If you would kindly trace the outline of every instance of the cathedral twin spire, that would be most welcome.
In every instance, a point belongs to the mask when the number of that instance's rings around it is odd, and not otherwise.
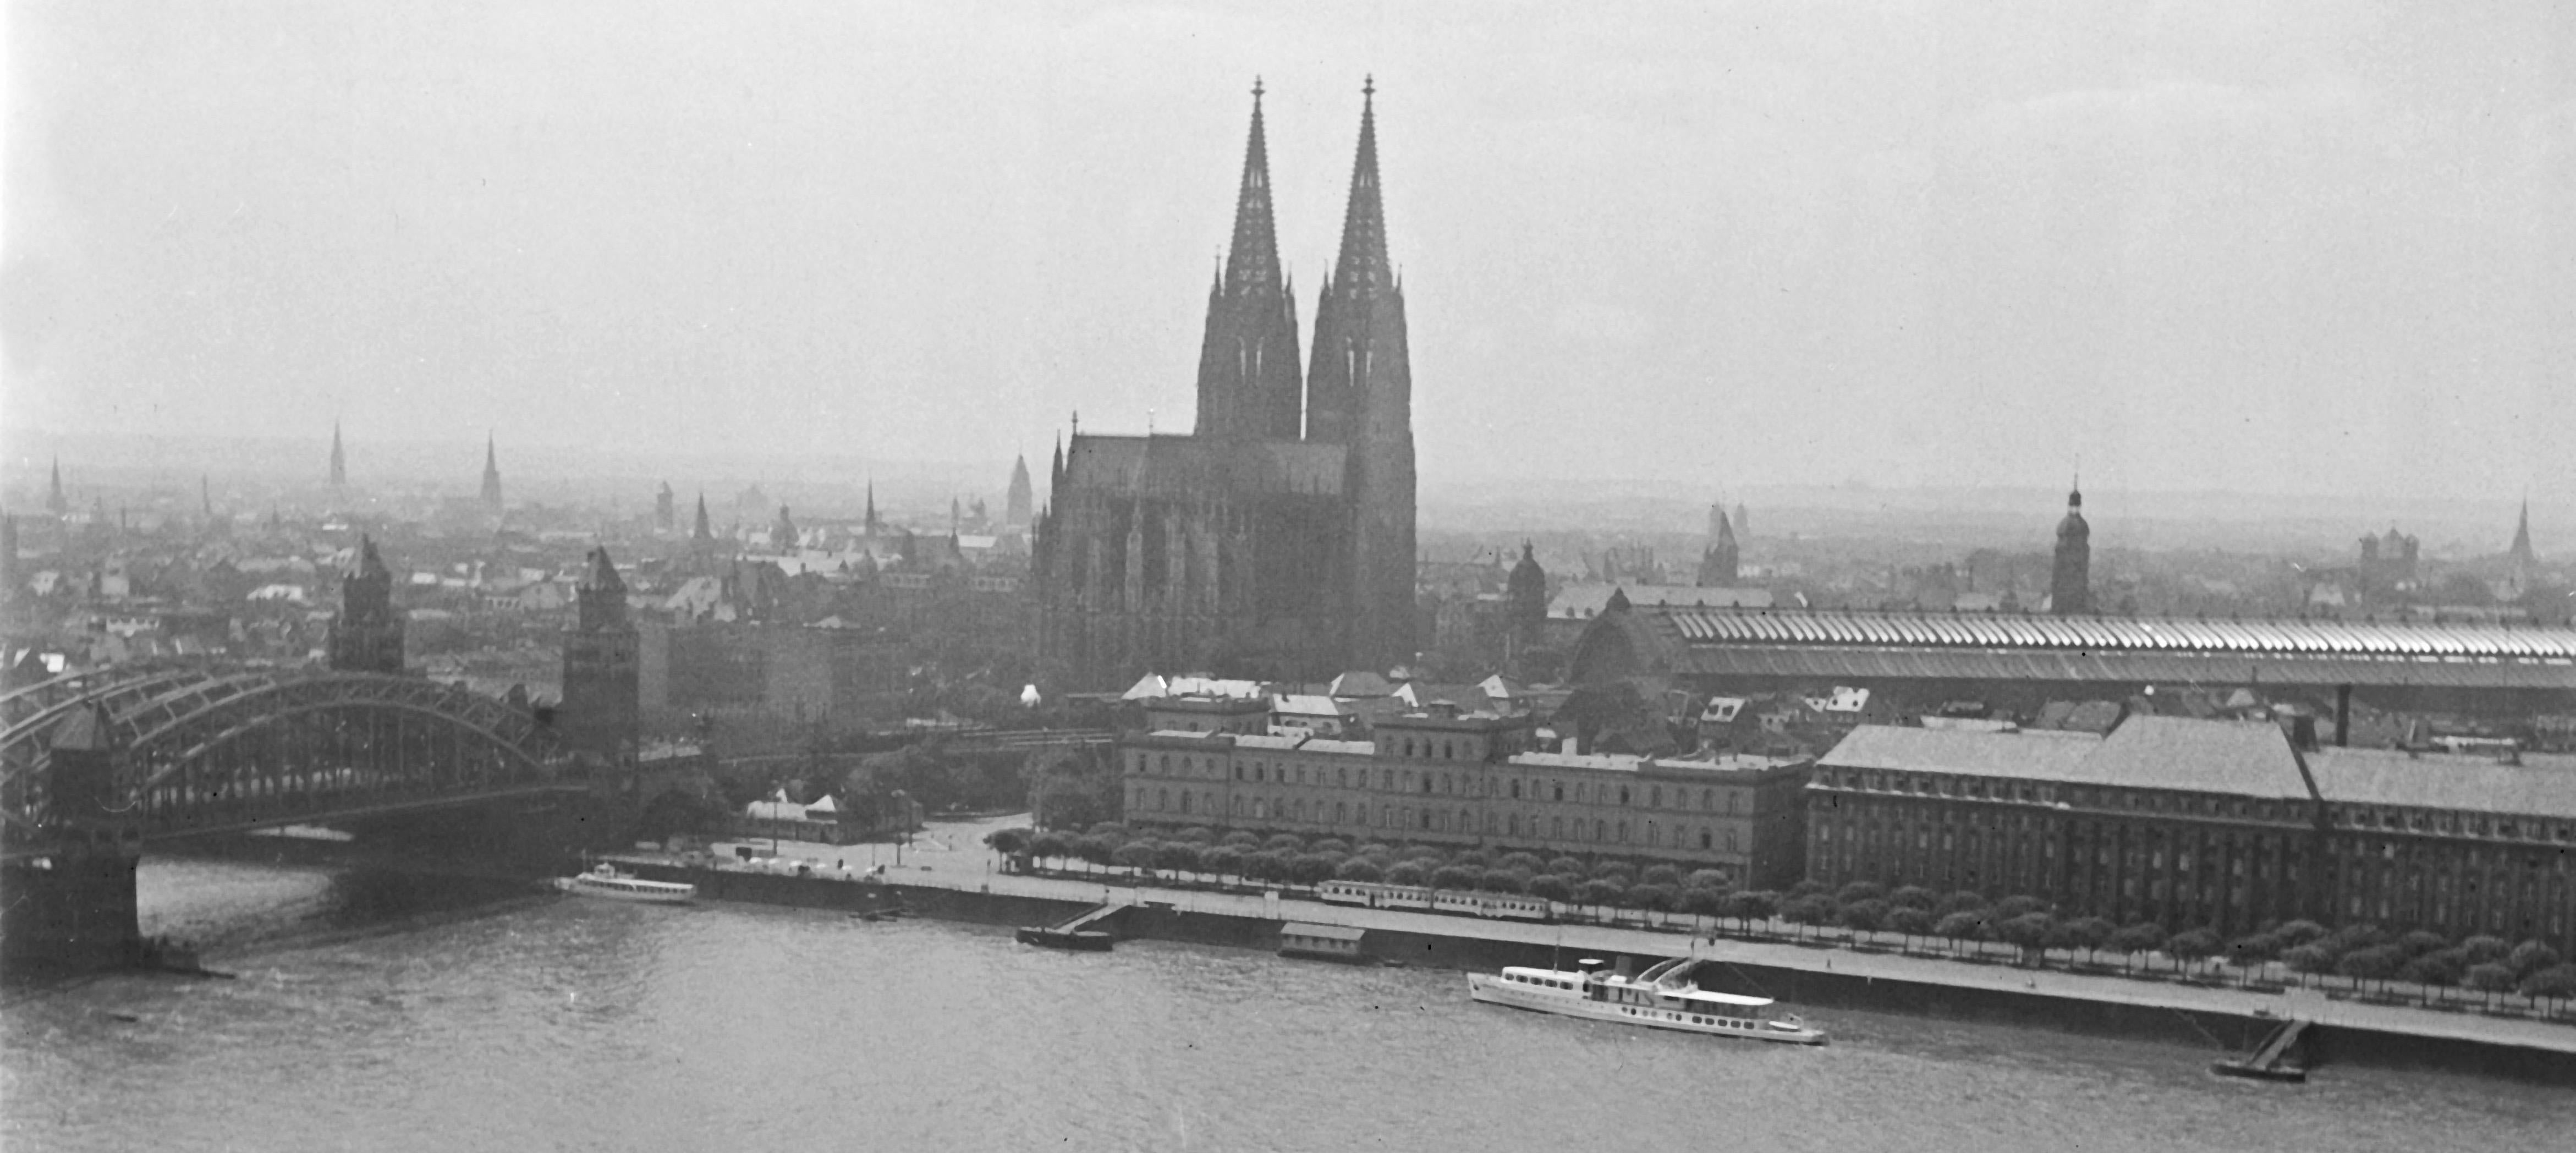
[[[1260,82],[1256,82],[1231,246],[1211,292],[1198,384],[1198,434],[1253,439],[1348,441],[1355,427],[1360,365],[1352,361],[1350,324],[1330,324],[1319,311],[1314,369],[1324,388],[1308,380],[1300,362],[1293,284],[1285,279],[1278,253]],[[1364,112],[1340,252],[1325,291],[1324,310],[1334,310],[1336,288],[1346,297],[1393,287],[1379,187],[1374,126],[1373,80],[1364,87]],[[1328,366],[1327,353],[1340,362]]]

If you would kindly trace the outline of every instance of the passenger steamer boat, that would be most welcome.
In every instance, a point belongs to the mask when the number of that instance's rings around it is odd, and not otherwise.
[[[1795,1014],[1770,1015],[1771,999],[1703,991],[1690,984],[1690,974],[1699,962],[1690,957],[1661,962],[1632,978],[1601,969],[1570,971],[1506,966],[1499,974],[1469,973],[1470,996],[1476,1001],[1545,1012],[1642,1026],[1763,1041],[1815,1045],[1828,1041],[1825,1032],[1810,1028]]]
[[[572,877],[556,879],[555,884],[559,890],[569,893],[619,900],[652,903],[684,903],[693,900],[697,890],[693,884],[644,880],[619,872],[613,865],[602,863],[587,872]]]

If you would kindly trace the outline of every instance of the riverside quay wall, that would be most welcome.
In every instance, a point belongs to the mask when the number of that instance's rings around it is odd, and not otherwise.
[[[1362,951],[1367,959],[1433,969],[1492,970],[1507,965],[1550,966],[1592,956],[1643,965],[1692,952],[1713,962],[1713,988],[1768,997],[1803,1008],[1847,1008],[2143,1039],[2239,1055],[2250,1050],[2285,1017],[2311,1017],[2292,1001],[2257,1014],[2255,993],[2236,998],[2243,1009],[2168,1003],[2159,992],[2191,992],[2142,982],[2135,997],[2090,994],[2065,974],[2031,972],[2025,989],[1996,986],[2024,979],[2022,969],[1987,967],[1984,981],[1949,980],[1940,961],[1589,926],[1516,925],[1429,914],[1121,887],[1108,892],[1127,907],[1113,923],[1120,937],[1272,951],[1286,922],[1366,920]],[[900,875],[870,882],[679,866],[636,857],[619,861],[643,877],[694,883],[708,899],[869,913],[894,908],[934,919],[1011,926],[1058,923],[1100,903],[1101,887],[1066,883],[1057,894],[1013,890],[1025,878],[995,877],[1003,891],[910,882]],[[2555,1041],[2532,1044],[2517,1038],[2481,1038],[2456,1014],[2423,1014],[2447,1028],[2422,1031],[2339,1022],[2312,1025],[2304,1044],[2311,1063],[2430,1069],[2576,1086],[2576,1027],[2534,1023],[2531,1028],[2565,1033]]]

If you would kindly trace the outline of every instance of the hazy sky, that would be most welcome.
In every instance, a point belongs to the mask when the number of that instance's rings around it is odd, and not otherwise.
[[[1206,286],[1228,231],[1253,75],[1264,76],[1281,242],[1307,318],[1336,239],[1366,73],[1376,73],[1390,235],[1407,287],[1424,478],[1659,476],[1708,487],[1790,483],[2053,484],[2081,462],[2089,488],[2576,496],[2576,4],[2372,2],[1577,4],[496,3],[152,4],[80,1],[8,5],[6,183],[0,191],[0,417],[20,432],[326,433],[336,415],[352,438],[553,444],[957,460],[1043,452],[1073,409],[1094,429],[1187,428]]]

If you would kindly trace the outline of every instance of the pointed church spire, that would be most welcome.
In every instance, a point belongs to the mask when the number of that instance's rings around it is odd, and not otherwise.
[[[1314,340],[1306,391],[1305,440],[1348,445],[1343,491],[1353,510],[1348,592],[1350,667],[1388,668],[1415,659],[1416,471],[1411,418],[1411,385],[1403,300],[1390,275],[1374,121],[1374,78],[1364,85],[1364,109],[1340,251],[1314,315]]]
[[[2509,557],[2518,565],[2527,567],[2533,564],[2535,559],[2529,528],[2529,504],[2527,494],[2522,502],[2516,531],[2508,551]]]
[[[346,484],[345,459],[340,421],[335,420],[329,460],[329,483],[336,488]]]
[[[576,627],[579,631],[593,633],[624,628],[628,622],[626,598],[627,589],[605,546],[596,546],[587,554],[584,574],[576,583]]]
[[[1022,526],[1029,524],[1035,511],[1031,477],[1025,461],[1025,454],[1016,457],[1006,492],[1005,525]]]
[[[68,514],[68,503],[63,484],[58,455],[52,463],[50,488],[46,503],[47,510],[58,517]]]
[[[500,474],[497,467],[497,454],[495,440],[492,434],[487,431],[487,457],[482,476],[481,500],[493,513],[498,513],[504,508]]]
[[[693,540],[700,542],[711,542],[712,534],[708,510],[703,491],[701,489],[697,496],[693,529]]]
[[[1364,81],[1364,110],[1345,218],[1340,252],[1332,274],[1337,286],[1347,291],[1361,291],[1380,286],[1393,287],[1388,251],[1374,127],[1373,76]]]
[[[867,485],[866,504],[864,518],[864,528],[867,535],[873,536],[879,531],[880,520],[874,495],[873,480],[871,476]]]
[[[1731,587],[1740,579],[1740,549],[1721,501],[1710,507],[1710,542],[1704,551],[1696,583],[1701,587]]]
[[[1285,304],[1268,165],[1261,82],[1255,79],[1253,109],[1241,175],[1231,245],[1209,303],[1197,383],[1196,431],[1203,435],[1267,439],[1296,439],[1300,429],[1301,373],[1293,307]]]
[[[1280,276],[1261,98],[1265,89],[1257,77],[1252,90],[1254,103],[1240,183],[1233,235],[1226,265],[1226,286],[1236,292],[1260,288],[1277,289]]]

